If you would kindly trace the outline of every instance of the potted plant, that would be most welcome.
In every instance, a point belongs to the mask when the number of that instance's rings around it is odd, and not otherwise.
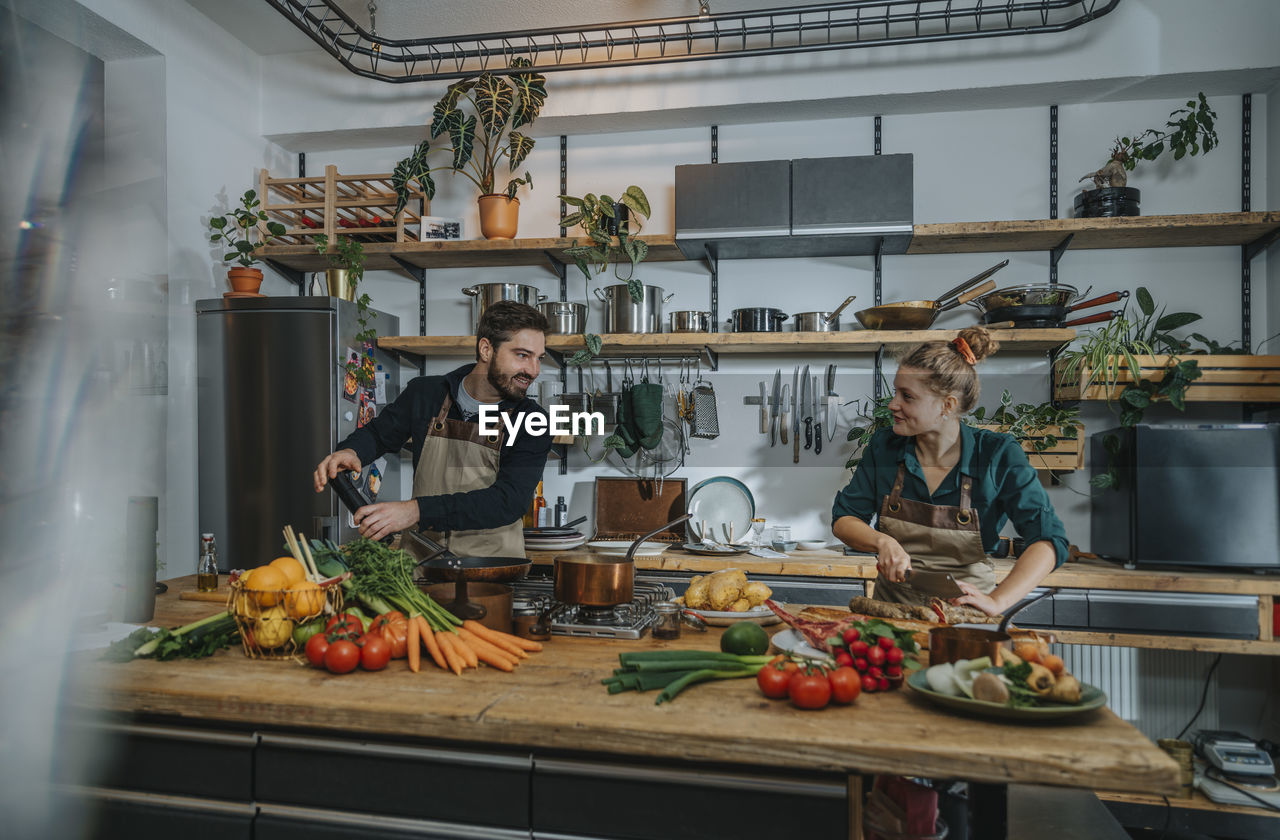
[[[1194,156],[1202,150],[1206,154],[1219,144],[1214,126],[1215,114],[1201,91],[1197,100],[1187,100],[1186,107],[1172,111],[1164,129],[1149,129],[1140,134],[1116,138],[1108,161],[1103,167],[1082,177],[1080,181],[1093,180],[1095,188],[1082,191],[1075,199],[1075,215],[1079,217],[1139,216],[1140,190],[1127,187],[1127,172],[1134,170],[1139,160],[1154,161],[1167,150],[1173,150],[1175,161],[1189,154]]]
[[[274,238],[284,235],[286,230],[283,224],[269,220],[265,212],[261,210],[256,191],[250,189],[240,198],[240,206],[223,215],[210,217],[210,243],[222,243],[230,249],[221,257],[225,263],[234,261],[239,264],[228,269],[228,280],[234,293],[257,295],[263,279],[262,270],[252,267],[259,261],[256,252]]]
[[[316,252],[326,256],[329,266],[325,273],[329,295],[351,301],[355,300],[355,293],[363,276],[364,266],[364,255],[362,243],[350,237],[337,235],[331,253],[327,234],[316,234],[314,241]]]
[[[523,177],[514,177],[499,191],[495,170],[505,157],[508,171],[513,174],[534,147],[536,141],[517,130],[534,123],[546,99],[545,77],[532,71],[504,76],[487,73],[451,84],[445,94],[435,105],[428,138],[420,143],[410,156],[400,161],[394,169],[392,181],[397,193],[396,214],[400,212],[410,198],[410,185],[416,181],[429,201],[435,195],[435,184],[430,172],[448,168],[469,178],[481,190],[478,200],[482,235],[488,239],[513,239],[517,229],[519,200],[514,196],[521,185],[533,186],[531,175],[527,170]],[[446,150],[444,145],[432,149],[430,143],[446,132],[452,156],[450,164],[431,168],[426,157],[433,152]],[[510,67],[531,67],[529,59],[515,58]]]
[[[564,253],[571,258],[583,274],[585,283],[589,286],[592,273],[601,274],[612,264],[615,278],[627,283],[630,298],[639,304],[643,299],[643,286],[635,275],[638,264],[648,255],[648,244],[637,236],[650,212],[650,205],[644,192],[639,186],[628,186],[616,202],[610,195],[588,193],[582,197],[563,195],[558,197],[575,210],[560,220],[560,226],[566,228],[581,227],[591,242],[580,246],[575,238]],[[583,331],[586,347],[570,357],[569,364],[580,366],[599,354],[602,344],[600,336]],[[625,276],[619,272],[625,258],[630,267]]]

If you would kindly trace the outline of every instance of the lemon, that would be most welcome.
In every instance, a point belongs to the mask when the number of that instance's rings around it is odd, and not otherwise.
[[[283,606],[275,606],[261,614],[255,623],[254,638],[258,645],[265,649],[272,649],[282,646],[291,639],[294,627]]]

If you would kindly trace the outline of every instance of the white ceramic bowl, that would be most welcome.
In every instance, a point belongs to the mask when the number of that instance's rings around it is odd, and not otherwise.
[[[827,540],[800,540],[797,544],[797,549],[803,551],[816,551],[825,549],[827,545]]]

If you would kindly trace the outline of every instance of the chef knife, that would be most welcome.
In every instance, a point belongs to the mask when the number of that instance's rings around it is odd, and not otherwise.
[[[767,387],[765,381],[759,382],[760,396],[760,433],[767,435],[770,429],[768,400],[767,395]]]
[[[778,432],[780,404],[781,396],[781,386],[780,381],[781,371],[780,368],[775,371],[772,392],[770,399],[771,424],[770,429],[770,446],[772,447],[776,444]]]
[[[907,574],[907,584],[924,594],[945,599],[956,598],[965,594],[964,590],[959,587],[953,576],[949,573],[910,569]]]
[[[812,448],[813,438],[813,417],[810,410],[809,390],[810,386],[809,367],[806,363],[801,382],[800,411],[803,415],[803,421],[805,429],[805,442],[804,447],[807,451]]]
[[[835,433],[835,429],[838,419],[838,394],[834,391],[836,364],[828,364],[826,375],[826,425],[828,441],[833,441]]]
[[[821,417],[819,413],[817,392],[818,388],[818,376],[814,375],[812,378],[812,382],[810,390],[811,402],[810,410],[814,420],[814,444],[815,454],[821,454],[822,450],[822,428]]]
[[[800,441],[800,411],[803,407],[798,405],[800,386],[799,382],[800,366],[796,365],[793,376],[793,387],[791,393],[792,404],[791,410],[793,441],[793,463],[799,463]]]
[[[790,390],[791,386],[785,384],[782,389],[781,402],[781,409],[782,413],[779,432],[780,442],[785,445],[788,441],[788,436],[791,425],[791,405]]]

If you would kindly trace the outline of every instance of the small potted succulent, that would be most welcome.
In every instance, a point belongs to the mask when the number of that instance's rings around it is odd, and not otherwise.
[[[256,191],[250,189],[240,198],[240,206],[225,214],[211,217],[209,221],[210,243],[221,243],[229,249],[222,257],[223,262],[237,262],[228,271],[228,279],[234,294],[257,295],[263,280],[262,271],[254,266],[258,261],[257,251],[273,239],[285,234],[286,230],[283,224],[268,220],[267,214],[261,210]]]
[[[1172,111],[1164,129],[1147,129],[1144,133],[1116,138],[1109,159],[1103,167],[1082,177],[1080,181],[1093,180],[1094,189],[1085,188],[1075,199],[1074,208],[1076,217],[1139,216],[1140,190],[1127,186],[1127,173],[1134,170],[1139,160],[1154,161],[1167,150],[1173,150],[1175,160],[1202,152],[1206,154],[1219,144],[1214,124],[1216,116],[1201,91],[1196,99],[1188,100],[1185,107]]]
[[[521,185],[533,186],[531,175],[527,170],[523,177],[512,177],[501,191],[497,184],[496,168],[505,157],[509,173],[513,174],[534,148],[535,140],[518,130],[534,123],[546,99],[545,77],[530,70],[505,76],[487,73],[451,84],[445,94],[435,105],[428,138],[420,143],[410,156],[400,161],[394,169],[392,181],[398,196],[396,213],[400,212],[410,198],[410,185],[416,181],[429,201],[434,196],[436,187],[430,173],[446,167],[469,178],[480,190],[479,203],[481,231],[486,239],[513,239],[517,228],[519,202],[515,194]],[[427,155],[447,148],[453,153],[451,163],[433,168],[428,165]],[[447,134],[450,144],[432,149],[430,143],[442,134]],[[528,59],[516,58],[510,63],[513,68],[532,67]]]

